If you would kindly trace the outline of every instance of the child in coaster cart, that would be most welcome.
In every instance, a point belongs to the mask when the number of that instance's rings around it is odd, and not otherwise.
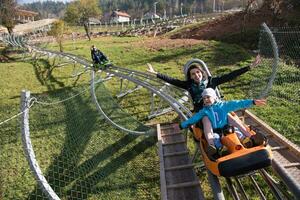
[[[94,65],[92,65],[96,68],[103,68],[105,69],[110,63],[107,57],[98,49],[93,45],[92,44],[91,51],[91,57],[93,61]]]
[[[234,111],[250,107],[254,105],[261,106],[266,104],[266,99],[254,99],[225,101],[219,101],[215,92],[213,88],[208,88],[203,90],[202,96],[204,104],[204,107],[189,119],[185,121],[180,124],[180,128],[187,128],[191,125],[195,124],[200,121],[203,117],[207,116],[212,126],[213,130],[205,133],[205,137],[208,143],[207,152],[208,156],[212,156],[220,152],[223,146],[221,143],[219,134],[223,132],[223,130],[228,129],[229,126],[227,117],[228,113]],[[243,134],[238,134],[239,139]],[[257,134],[252,136],[260,137]],[[263,141],[263,139],[260,140]]]
[[[173,85],[188,91],[192,99],[194,107],[194,112],[198,112],[199,110],[203,108],[203,104],[202,93],[205,88],[211,88],[216,89],[220,85],[224,83],[228,82],[245,73],[259,65],[261,61],[260,55],[257,55],[254,61],[250,65],[233,71],[227,74],[221,76],[213,77],[209,76],[204,72],[199,64],[194,63],[188,68],[186,76],[186,80],[181,80],[156,72],[152,66],[152,65],[148,64],[148,69],[147,71],[153,74],[156,74],[157,78],[161,79]],[[211,129],[211,124],[208,118],[206,116],[202,118],[202,121],[197,124],[202,130],[203,128],[204,133],[210,134]],[[194,135],[194,139],[199,142],[201,136],[198,134]],[[241,142],[243,143],[250,142],[246,136],[246,140]]]

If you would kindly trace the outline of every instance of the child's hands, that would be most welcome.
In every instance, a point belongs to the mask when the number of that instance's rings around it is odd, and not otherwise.
[[[150,63],[147,63],[148,68],[147,71],[153,74],[157,74],[157,73],[154,69]]]
[[[250,64],[250,68],[253,68],[260,64],[261,60],[261,58],[259,54],[258,54],[253,62]]]
[[[254,102],[255,105],[260,106],[266,105],[267,101],[266,99],[255,99]]]

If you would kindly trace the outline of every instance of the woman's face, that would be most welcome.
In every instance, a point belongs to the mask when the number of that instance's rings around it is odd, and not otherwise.
[[[209,96],[204,96],[203,98],[203,102],[205,106],[209,106],[213,104],[214,104],[215,100],[213,97]]]
[[[195,68],[193,69],[191,69],[190,72],[190,76],[192,80],[194,80],[195,83],[200,83],[201,79],[202,81],[203,76],[201,71],[199,70],[201,69]]]

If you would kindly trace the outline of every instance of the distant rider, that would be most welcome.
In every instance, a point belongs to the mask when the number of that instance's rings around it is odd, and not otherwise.
[[[109,62],[108,58],[98,49],[93,45],[91,47],[91,57],[93,61],[95,67],[106,67]]]

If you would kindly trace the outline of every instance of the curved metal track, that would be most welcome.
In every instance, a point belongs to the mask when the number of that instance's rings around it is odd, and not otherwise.
[[[162,86],[161,80],[160,82],[154,77],[148,74],[140,72],[119,67],[111,67],[107,72],[113,75],[130,81],[142,86],[157,95],[169,104],[181,117],[184,120],[191,116],[192,114],[188,108],[187,108],[171,96],[164,93],[160,91],[160,89],[152,85]],[[57,52],[49,50],[47,50],[32,46],[22,43],[25,41],[16,42],[18,43],[12,42],[16,39],[11,39],[7,38],[9,39],[5,39],[10,45],[28,49],[32,53],[38,54],[45,55],[49,57],[56,56],[62,57],[80,64],[84,67],[84,71],[90,69],[90,63],[86,59],[75,56],[73,54]],[[134,131],[129,130],[125,128],[121,127],[108,118],[107,118],[108,122],[118,128],[122,131],[124,131],[135,134],[141,134]],[[39,183],[45,183],[43,176],[37,168],[33,169],[34,173],[40,175],[36,176]],[[49,197],[50,197],[53,191],[51,187],[42,187]],[[101,109],[98,103],[96,103],[98,109],[101,113]],[[25,151],[29,151],[34,152],[33,149],[27,149],[26,147]],[[211,181],[219,181],[216,179],[212,178]],[[214,183],[212,184],[216,186],[220,186],[219,184]],[[216,190],[221,191],[220,187],[216,188]],[[34,166],[38,166],[37,162],[36,164],[31,164]],[[155,82],[150,85],[149,81]],[[92,87],[93,89],[94,81],[92,81]],[[222,194],[220,199],[224,199]],[[30,160],[31,163],[33,163],[34,160]],[[95,91],[92,89],[92,93]],[[107,117],[106,115],[102,116]],[[26,134],[29,135],[29,133]]]
[[[24,151],[27,159],[29,163],[30,168],[38,183],[38,184],[45,193],[49,199],[54,200],[58,200],[60,199],[50,185],[44,176],[37,161],[35,157],[35,153],[33,149],[30,137],[29,124],[29,112],[30,96],[30,92],[23,91],[21,95],[22,99],[21,101],[22,105],[22,121],[21,119],[22,125],[22,142]]]
[[[277,133],[272,136],[269,135],[270,145],[273,147],[274,160],[273,165],[274,170],[284,181],[290,190],[296,197],[300,196],[299,189],[300,187],[298,178],[300,177],[299,172],[300,165],[299,158],[300,152],[298,147],[290,143],[287,139],[283,138],[280,134]],[[113,75],[130,81],[142,86],[157,95],[164,100],[184,119],[192,115],[188,109],[171,96],[160,91],[159,86],[161,86],[161,82],[154,77],[148,74],[124,68],[114,66],[106,70],[106,72]],[[38,53],[49,56],[59,56],[80,64],[83,66],[82,73],[90,69],[90,64],[86,59],[78,57],[68,53],[63,53],[42,49],[27,45],[24,39],[18,38],[11,39],[11,37],[2,36],[2,40],[11,45],[26,48],[33,53]],[[265,127],[266,123],[262,126],[263,122],[259,122],[248,110],[245,114],[246,123],[253,123],[256,128],[260,127],[264,127],[263,129],[266,133],[270,133],[270,129]],[[262,176],[270,183],[270,187],[275,187],[277,183],[273,180],[263,171]],[[231,186],[231,181],[228,181],[228,187],[235,198],[237,195],[235,191],[236,189]],[[259,187],[255,187],[263,200],[264,198],[260,191]],[[279,195],[275,195],[278,200],[283,198]],[[212,185],[219,181],[212,180]],[[238,184],[241,191],[242,189],[241,184]],[[217,197],[217,199],[223,199],[222,194],[221,197]],[[250,174],[250,179],[255,183]],[[277,189],[274,189],[275,193],[277,194]],[[275,146],[271,145],[274,141]],[[214,177],[210,177],[210,179],[215,179]]]
[[[300,197],[300,148],[275,130],[269,126],[267,124],[252,113],[248,111],[245,111],[242,116],[244,117],[246,123],[257,129],[257,131],[264,135],[268,138],[268,142],[271,147],[273,158],[272,166],[275,172],[281,177],[284,182],[288,187],[295,197]]]

